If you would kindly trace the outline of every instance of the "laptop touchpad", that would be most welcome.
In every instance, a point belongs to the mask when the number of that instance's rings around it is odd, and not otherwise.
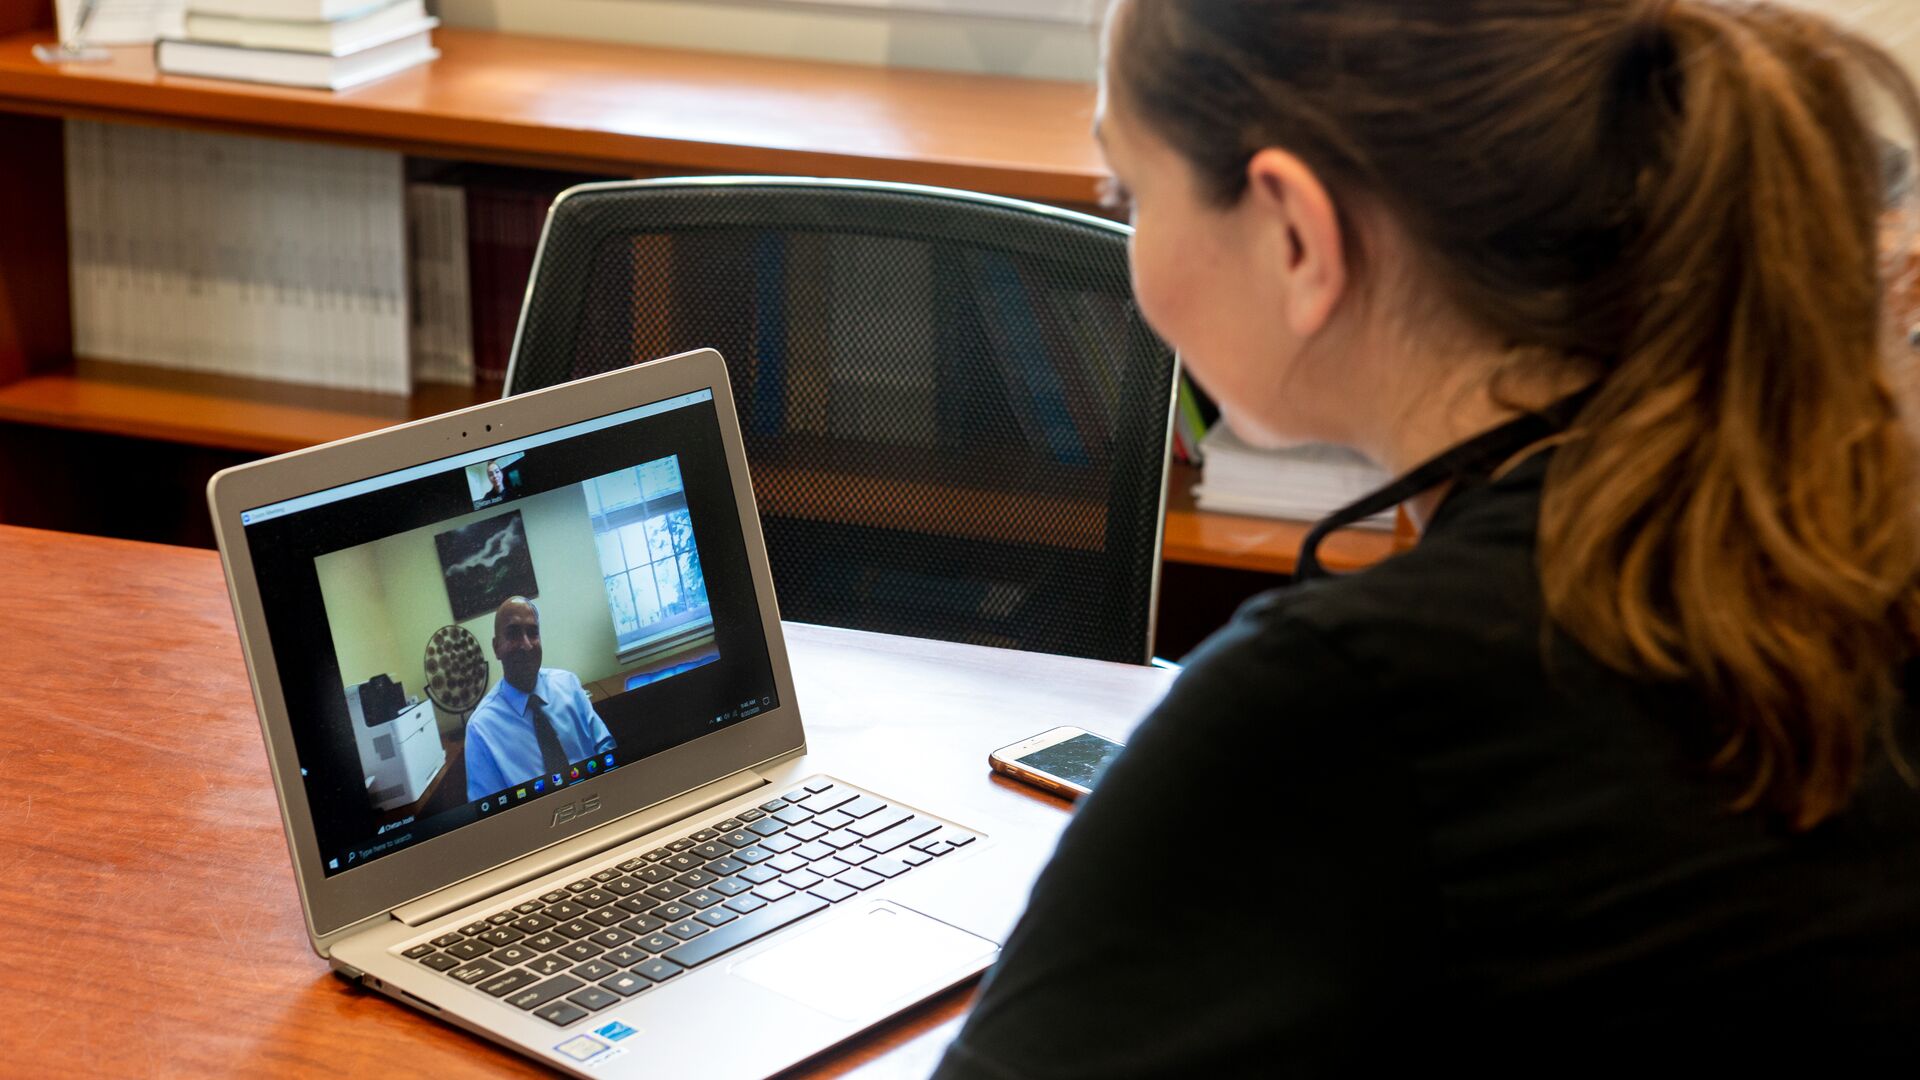
[[[877,901],[857,916],[832,920],[733,966],[731,973],[836,1018],[855,1022],[875,1018],[889,1006],[942,989],[984,966],[1000,948],[994,942],[888,901]]]

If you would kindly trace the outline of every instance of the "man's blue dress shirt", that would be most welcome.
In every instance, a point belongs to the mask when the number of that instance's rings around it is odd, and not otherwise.
[[[472,714],[466,730],[465,747],[468,798],[475,801],[524,781],[531,781],[544,773],[541,751],[532,724],[529,696],[502,679],[487,692]],[[566,670],[541,668],[532,694],[538,696],[570,763],[579,761],[614,748],[616,742],[594,709],[578,677]]]

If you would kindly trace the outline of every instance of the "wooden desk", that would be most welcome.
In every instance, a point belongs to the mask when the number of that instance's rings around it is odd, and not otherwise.
[[[209,552],[0,527],[0,593],[11,598],[0,669],[0,899],[1,1071],[9,1075],[546,1076],[534,1063],[337,979],[309,949],[217,556]],[[984,762],[989,749],[1058,723],[1075,723],[1122,738],[1170,681],[1165,671],[792,625],[789,644],[811,747],[851,780],[888,790],[892,764],[909,759],[929,766],[923,803],[962,820],[992,818],[1045,834],[1065,824],[1065,805],[990,776]],[[942,996],[799,1071],[799,1075],[925,1076],[966,1005],[965,989]]]

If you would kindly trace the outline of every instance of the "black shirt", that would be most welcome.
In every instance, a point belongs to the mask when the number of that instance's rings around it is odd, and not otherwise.
[[[1847,811],[1802,835],[1761,814],[1728,810],[1741,785],[1704,767],[1712,748],[1700,698],[1686,688],[1635,683],[1604,668],[1545,624],[1534,553],[1545,452],[1495,481],[1466,482],[1444,500],[1417,549],[1360,574],[1305,583],[1257,597],[1190,657],[1187,668],[1072,820],[938,1077],[1102,1077],[1334,1073],[1389,1064],[1463,1064],[1501,1073],[1525,1066],[1565,1074],[1625,1061],[1649,1070],[1678,1059],[1772,1062],[1818,1047],[1827,1065],[1920,1049],[1920,798],[1877,753]]]

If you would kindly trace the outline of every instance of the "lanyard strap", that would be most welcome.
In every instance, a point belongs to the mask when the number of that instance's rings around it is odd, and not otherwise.
[[[1317,548],[1327,535],[1394,507],[1444,483],[1488,475],[1503,462],[1533,444],[1565,430],[1594,393],[1592,386],[1558,401],[1540,411],[1522,415],[1448,449],[1385,486],[1318,521],[1301,544],[1295,572],[1296,581],[1331,576],[1317,559]]]

